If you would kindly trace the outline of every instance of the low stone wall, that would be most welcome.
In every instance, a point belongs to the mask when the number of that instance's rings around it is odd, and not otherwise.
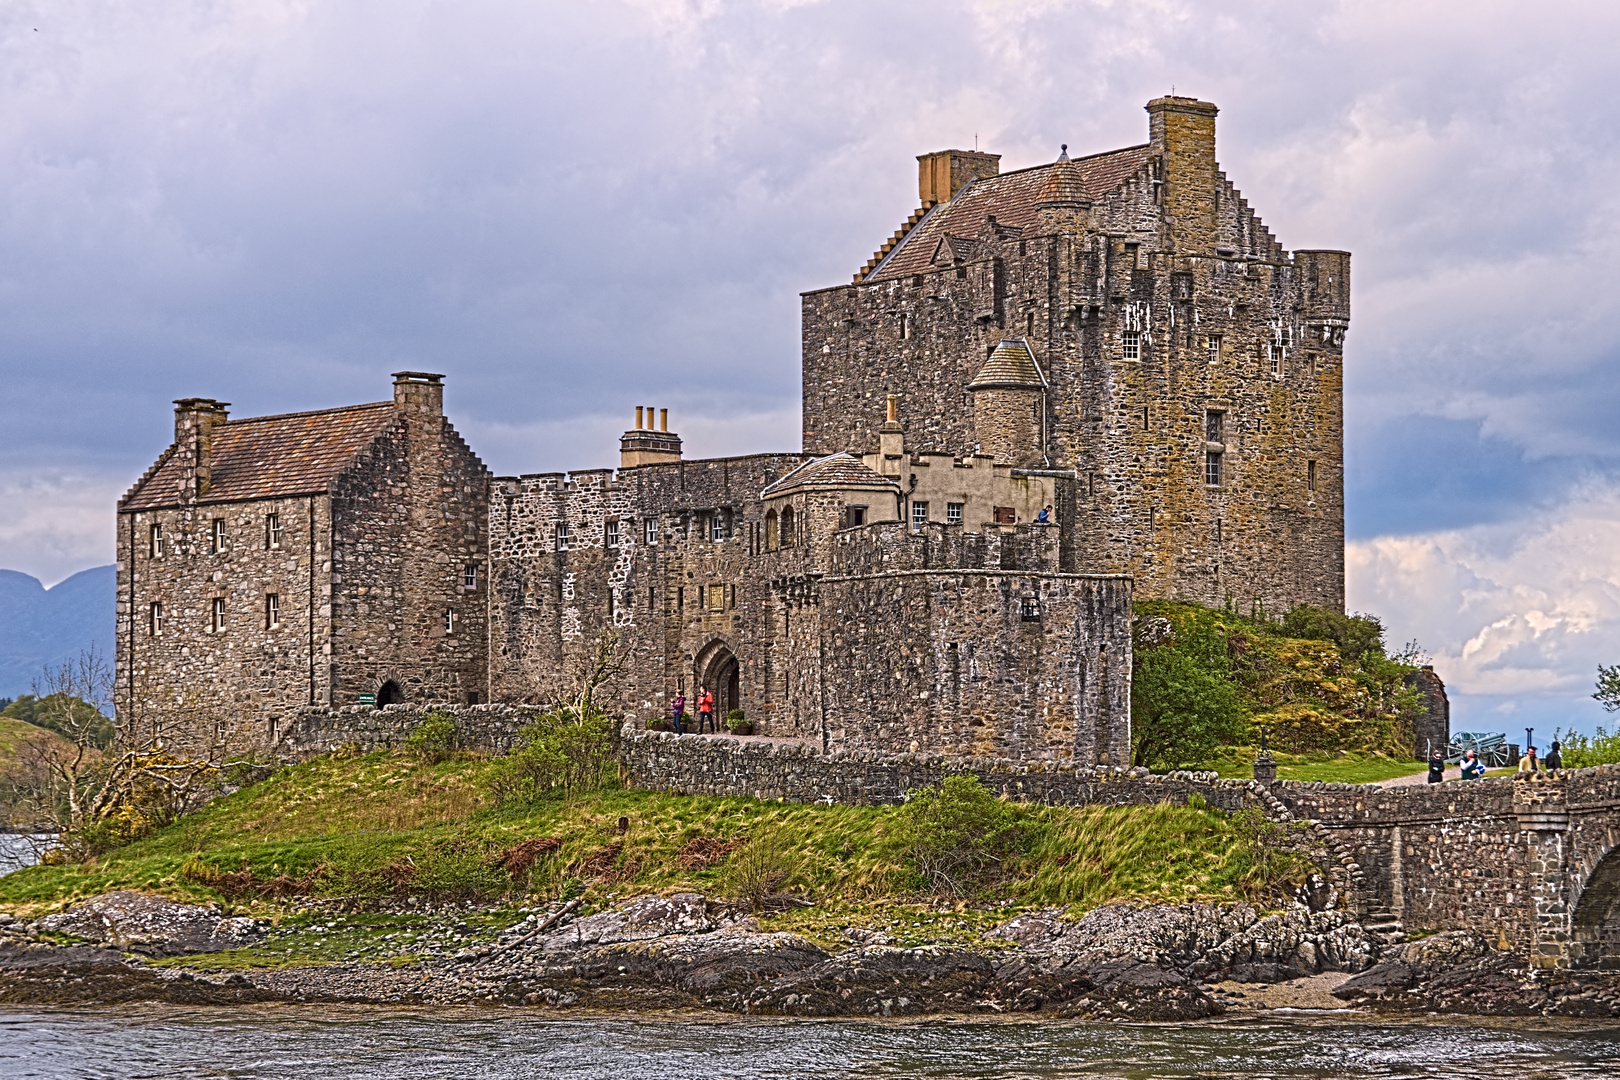
[[[357,744],[364,751],[398,747],[429,713],[440,713],[452,716],[465,746],[494,753],[503,753],[512,748],[517,733],[545,710],[535,706],[500,704],[474,705],[429,705],[405,704],[380,707],[352,706],[310,709],[299,714],[276,742],[275,752],[282,757],[301,760],[331,751],[347,744]]]
[[[908,790],[936,785],[947,775],[972,772],[992,791],[1018,800],[1054,805],[1150,805],[1165,801],[1182,805],[1195,793],[1215,808],[1231,811],[1261,804],[1252,781],[1218,779],[1215,774],[1182,772],[1152,776],[1134,775],[1123,769],[1017,762],[982,758],[950,759],[936,755],[888,755],[861,751],[825,754],[812,746],[727,737],[710,737],[625,729],[621,752],[627,784],[641,789],[718,796],[748,796],[799,803],[878,805],[902,803]]]

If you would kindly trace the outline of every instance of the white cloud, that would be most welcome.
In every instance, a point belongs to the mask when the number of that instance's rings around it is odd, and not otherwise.
[[[18,570],[40,579],[47,587],[81,570],[115,561],[115,529],[110,508],[129,483],[91,474],[56,471],[41,471],[20,479],[0,480],[0,505],[5,508],[0,518],[0,567]]]
[[[1452,697],[1454,730],[1576,727],[1587,730],[1604,721],[1604,711],[1590,698],[1598,663],[1620,663],[1620,487],[1591,484],[1566,503],[1510,524],[1485,525],[1412,536],[1389,536],[1351,543],[1346,553],[1350,608],[1381,614],[1394,642],[1416,638],[1430,654]]]

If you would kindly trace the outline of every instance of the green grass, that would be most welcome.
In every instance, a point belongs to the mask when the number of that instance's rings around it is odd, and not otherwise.
[[[682,864],[682,848],[698,837],[730,842],[773,837],[788,891],[812,900],[814,906],[762,917],[771,929],[793,929],[831,944],[852,924],[884,928],[901,942],[969,940],[1018,911],[1062,905],[1077,913],[1111,901],[1263,900],[1270,894],[1251,863],[1251,846],[1227,815],[1200,806],[1022,807],[1018,810],[1029,844],[982,894],[960,902],[925,893],[898,839],[901,808],[793,805],[745,798],[713,798],[618,790],[515,808],[494,806],[482,783],[493,762],[469,757],[433,764],[381,753],[345,760],[326,757],[278,772],[150,836],[84,864],[34,867],[0,878],[0,910],[35,915],[114,888],[131,888],[270,916],[280,923],[270,942],[241,954],[223,954],[206,963],[228,965],[306,963],[430,954],[481,939],[515,918],[511,913],[464,914],[464,938],[446,939],[443,916],[367,914],[375,900],[468,898],[485,906],[524,907],[583,892],[588,912],[630,894],[689,890],[722,897],[733,895],[730,857],[707,866]],[[215,875],[247,869],[260,881],[280,876],[311,881],[310,897],[345,897],[362,912],[343,916],[310,913],[284,901],[233,894]],[[553,836],[561,846],[515,877],[495,863],[513,844]],[[403,883],[384,872],[414,866]]]
[[[1279,779],[1347,783],[1373,783],[1426,771],[1426,762],[1351,751],[1336,754],[1325,752],[1294,754],[1269,751],[1278,764]],[[1215,770],[1224,778],[1248,778],[1253,776],[1253,760],[1259,749],[1251,747],[1223,747],[1218,755],[1196,767]]]

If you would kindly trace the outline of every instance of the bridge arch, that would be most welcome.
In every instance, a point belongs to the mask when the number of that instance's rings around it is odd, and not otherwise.
[[[1581,887],[1575,902],[1570,925],[1570,961],[1575,967],[1620,969],[1620,845],[1615,845],[1601,856]]]

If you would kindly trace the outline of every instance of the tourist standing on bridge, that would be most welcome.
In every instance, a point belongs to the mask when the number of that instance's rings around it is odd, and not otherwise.
[[[1477,757],[1475,750],[1469,749],[1465,753],[1461,768],[1461,780],[1475,780],[1483,778],[1485,771],[1485,766]]]
[[[1528,746],[1525,755],[1519,760],[1518,769],[1519,774],[1533,773],[1537,772],[1539,767],[1537,756],[1537,748],[1533,746]]]
[[[1446,765],[1443,753],[1440,749],[1434,749],[1428,763],[1428,770],[1427,783],[1435,784],[1443,782]]]
[[[1549,772],[1562,769],[1561,754],[1561,743],[1554,739],[1550,744],[1549,752],[1544,759],[1544,766]]]

